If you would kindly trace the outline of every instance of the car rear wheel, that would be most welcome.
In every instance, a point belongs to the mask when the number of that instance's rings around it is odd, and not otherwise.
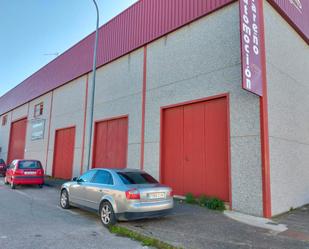
[[[39,186],[38,184],[39,188],[43,188],[43,184],[39,184]]]
[[[11,187],[11,189],[15,189],[16,187],[16,186],[13,182],[12,180],[10,185]]]
[[[101,221],[105,227],[108,227],[115,224],[116,223],[116,219],[114,211],[112,205],[108,202],[106,201],[102,203],[100,210],[100,217]]]
[[[61,191],[60,200],[60,206],[64,209],[68,209],[70,208],[69,201],[69,196],[67,190],[65,190],[65,189]]]

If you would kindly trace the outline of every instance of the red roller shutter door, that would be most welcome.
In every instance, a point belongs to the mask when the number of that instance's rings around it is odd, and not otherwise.
[[[118,168],[125,168],[127,165],[127,159],[128,137],[128,120],[127,116],[122,118],[113,119],[95,123],[95,133],[93,155],[93,167]]]
[[[174,107],[163,110],[162,147],[162,179],[165,184],[169,185],[174,189],[174,193],[178,195],[184,195],[189,192],[198,195],[204,194],[208,196],[215,196],[220,198],[225,201],[229,201],[229,180],[228,157],[228,128],[227,99],[223,97],[201,102]]]
[[[7,163],[11,163],[14,159],[24,159],[25,143],[26,135],[27,123],[27,119],[23,119],[12,123],[11,128],[10,134],[10,138],[8,154],[8,158]]]
[[[71,179],[72,177],[72,171],[74,159],[74,155],[75,133],[75,128],[73,127],[71,128],[67,128],[59,130],[56,131],[55,138],[54,154],[53,169],[53,176],[57,178],[66,179]]]

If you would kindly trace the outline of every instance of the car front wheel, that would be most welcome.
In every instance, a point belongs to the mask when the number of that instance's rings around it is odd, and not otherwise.
[[[67,190],[65,190],[65,189],[61,191],[60,200],[60,206],[64,209],[68,209],[70,208],[69,201],[69,196]]]
[[[115,224],[116,223],[116,219],[112,205],[108,202],[106,201],[107,202],[103,202],[100,209],[100,217],[101,221],[105,227],[108,227]]]

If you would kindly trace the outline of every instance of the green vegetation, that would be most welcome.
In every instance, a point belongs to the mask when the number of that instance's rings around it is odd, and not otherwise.
[[[209,198],[206,202],[205,206],[209,209],[221,211],[224,211],[225,209],[225,205],[223,201],[217,198]]]
[[[194,197],[195,196],[191,193],[187,193],[185,196],[185,202],[189,204],[197,204],[203,207],[207,207],[209,209],[223,211],[225,210],[225,205],[223,201],[217,198],[213,197],[208,197],[204,195],[202,195],[198,198]]]
[[[141,242],[143,246],[147,246],[154,247],[160,249],[181,249],[161,241],[154,238],[149,237],[136,232],[124,227],[114,225],[109,227],[109,231],[114,234],[116,234],[123,237],[127,237],[133,239],[133,240]]]
[[[206,207],[208,202],[209,202],[209,198],[208,198],[204,195],[202,195],[200,196],[198,201],[200,206],[205,207]]]
[[[196,199],[192,193],[187,193],[185,196],[185,202],[189,204],[197,204],[197,203]]]

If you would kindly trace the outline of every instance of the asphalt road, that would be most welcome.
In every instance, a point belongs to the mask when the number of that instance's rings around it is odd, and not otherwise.
[[[4,185],[3,178],[0,178],[0,249],[128,249],[132,248],[136,249],[147,248],[142,246],[137,242],[110,234],[108,230],[103,227],[97,215],[75,208],[68,210],[61,209],[59,205],[59,189],[45,186],[42,190],[35,186],[18,186],[16,190],[11,190],[9,186]],[[288,224],[289,230],[279,234],[263,229],[247,225],[230,219],[221,213],[196,206],[176,203],[173,214],[164,218],[120,223],[121,225],[137,231],[144,234],[184,248],[235,249],[241,248],[246,249],[309,249],[309,206],[276,218],[277,223]]]
[[[277,217],[276,221],[281,224],[288,224],[288,230],[282,233],[245,224],[231,219],[222,213],[197,206],[183,203],[175,202],[175,205],[173,214],[161,219],[142,220],[129,222],[124,222],[119,224],[130,229],[146,235],[154,237],[171,244],[187,249],[309,249],[309,239],[307,231],[309,231],[309,208],[306,212],[300,210],[291,214],[287,214],[287,217]]]
[[[110,233],[107,229],[103,227],[98,217],[94,214],[82,211],[78,209],[62,210],[59,205],[59,193],[57,189],[45,186],[42,190],[35,186],[23,187],[18,187],[13,191],[3,183],[3,178],[0,178],[0,249],[7,249],[86,249],[131,249],[147,248],[140,245],[139,243],[126,238],[118,237]]]

